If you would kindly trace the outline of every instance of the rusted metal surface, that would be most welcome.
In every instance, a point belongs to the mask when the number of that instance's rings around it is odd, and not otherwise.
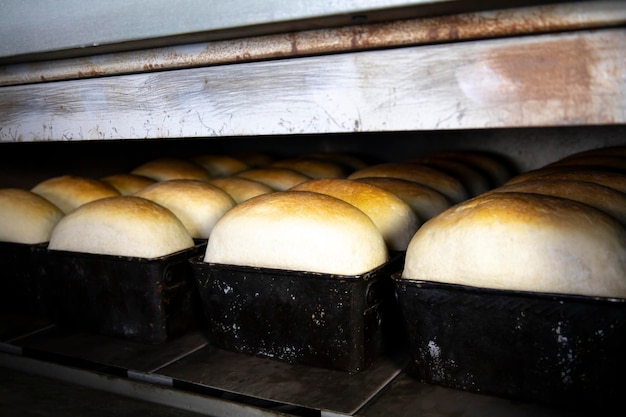
[[[468,40],[618,26],[626,24],[626,1],[589,1],[454,15],[316,30],[168,47],[55,61],[5,66],[0,68],[0,86],[14,85],[144,72],[198,67],[282,58],[414,45],[441,43]]]
[[[357,132],[403,131],[516,127],[626,124],[626,28],[607,29],[397,48],[254,62],[238,65],[226,65],[4,87],[0,88],[0,142],[110,139],[177,138]]]

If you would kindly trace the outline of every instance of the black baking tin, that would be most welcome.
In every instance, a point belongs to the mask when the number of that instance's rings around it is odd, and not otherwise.
[[[363,370],[386,350],[402,339],[393,331],[402,329],[390,275],[402,267],[405,254],[396,252],[387,263],[369,272],[354,276],[206,263],[201,255],[190,260],[205,314],[211,344],[222,349],[278,360],[355,373]]]
[[[618,402],[626,392],[626,300],[518,291],[494,290],[450,284],[402,279],[399,273],[393,275],[398,300],[407,331],[415,376],[424,382],[470,391],[566,407],[588,406],[598,409]]]
[[[6,313],[13,313],[43,317],[48,315],[48,289],[46,280],[42,279],[42,273],[38,263],[32,258],[35,248],[47,247],[47,243],[35,244],[29,244],[6,242],[0,242],[0,269],[2,288],[0,299],[0,311]]]
[[[139,342],[157,344],[182,334],[197,323],[198,301],[188,259],[205,251],[206,243],[197,243],[191,248],[157,258],[144,258],[62,251],[43,248],[36,250],[37,259],[50,283],[51,314],[58,325],[76,330],[97,333]]]

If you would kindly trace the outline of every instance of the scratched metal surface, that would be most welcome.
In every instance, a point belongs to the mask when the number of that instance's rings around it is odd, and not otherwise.
[[[119,76],[6,87],[0,88],[0,141],[16,142],[62,140],[127,139],[353,132],[580,125],[623,124],[626,120],[626,28],[609,29],[399,48]]]
[[[0,86],[94,77],[255,61],[260,60],[423,44],[428,44],[529,34],[533,34],[624,25],[626,21],[626,4],[622,1],[587,1],[456,14],[343,26],[338,28],[327,28],[181,45],[68,59],[0,66]]]
[[[281,0],[239,0],[233,1],[179,0],[174,3],[168,0],[152,0],[148,2],[130,2],[122,0],[112,0],[105,2],[85,2],[81,0],[41,0],[35,4],[18,0],[0,0],[0,40],[0,60],[23,62],[44,57],[56,59],[63,56],[82,56],[109,51],[132,50],[158,45],[170,45],[220,39],[231,39],[266,34],[367,22],[497,8],[557,2],[559,0],[509,0],[505,2],[494,0],[362,0],[324,1],[308,0],[292,2]]]

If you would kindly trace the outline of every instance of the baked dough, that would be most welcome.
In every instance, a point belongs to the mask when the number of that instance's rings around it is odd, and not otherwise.
[[[238,205],[228,212],[218,221],[208,242],[204,262],[345,275],[355,275],[367,272],[385,263],[388,259],[387,247],[377,227],[367,215],[354,206],[344,201],[324,194],[302,191],[282,191],[255,197]]]
[[[120,192],[113,186],[103,181],[93,178],[71,175],[64,175],[46,179],[35,185],[31,191],[47,199],[59,208],[66,214],[86,203],[102,198],[115,196],[119,196]]]
[[[237,204],[230,195],[218,187],[203,181],[182,179],[178,180],[161,181],[139,191],[136,195],[153,201],[171,210],[183,223],[192,237],[200,239],[208,239],[215,224],[222,215]]]
[[[626,298],[626,232],[622,225],[612,217],[597,209],[568,199],[551,196],[513,192],[509,193],[490,193],[454,206],[424,224],[413,237],[407,250],[402,278],[442,282],[487,288],[622,298]]]
[[[468,191],[471,197],[484,193],[492,188],[489,178],[479,170],[466,163],[453,159],[441,158],[435,157],[437,158],[426,158],[418,162],[439,169],[459,179]]]
[[[191,158],[192,161],[200,165],[209,172],[211,177],[222,177],[231,175],[244,170],[250,168],[248,164],[232,156],[220,154],[203,154]]]
[[[583,166],[594,167],[600,169],[610,169],[620,171],[626,174],[626,157],[606,155],[581,155],[577,156],[570,156],[546,165],[545,167],[562,166],[570,166],[574,167],[579,166]]]
[[[469,198],[469,193],[460,181],[456,178],[440,170],[421,164],[414,163],[391,162],[372,165],[354,172],[347,179],[357,179],[367,177],[387,177],[404,179],[416,182],[431,187],[442,193],[454,203],[458,203]]]
[[[281,159],[271,164],[270,167],[285,168],[291,169],[306,175],[311,178],[346,178],[346,173],[344,169],[341,165],[334,162],[315,158],[309,158],[301,157],[299,158]]]
[[[226,177],[220,177],[209,180],[209,183],[218,187],[229,194],[234,199],[237,204],[256,196],[266,194],[275,191],[271,187],[260,182],[241,177],[231,176]]]
[[[591,182],[603,185],[617,190],[626,194],[626,174],[610,170],[589,166],[555,166],[553,167],[545,167],[525,172],[514,177],[505,183],[505,185],[515,184],[533,179],[550,179],[575,180]]]
[[[515,184],[507,185],[496,188],[493,192],[516,192],[531,193],[561,197],[566,198],[590,205],[611,215],[626,226],[626,194],[609,187],[604,186],[600,184],[590,182],[574,180],[562,180],[539,179],[535,180],[530,180]]]
[[[123,195],[133,195],[138,191],[156,182],[155,180],[144,176],[126,173],[116,174],[104,177],[101,180],[113,186]]]
[[[511,163],[502,155],[486,151],[464,149],[466,150],[443,150],[430,153],[427,158],[443,158],[456,160],[468,164],[472,165],[488,175],[491,180],[491,185],[495,187],[503,184],[512,177],[514,170]]]
[[[329,195],[345,201],[357,207],[371,218],[380,231],[390,250],[397,251],[405,251],[411,238],[422,222],[417,215],[406,202],[396,195],[382,188],[366,183],[347,179],[329,178],[308,180],[290,189],[294,191],[310,191]]]
[[[43,197],[28,190],[17,188],[2,188],[0,192],[0,241],[13,243],[34,244],[48,242],[53,229],[64,214],[58,207]]]
[[[154,258],[174,253],[194,246],[194,241],[181,221],[168,209],[150,200],[135,196],[116,196],[97,200],[83,205],[74,211],[64,216],[57,224],[53,231],[48,245],[48,249],[108,255],[115,255],[144,258]]]
[[[138,166],[130,172],[133,174],[140,175],[159,181],[163,181],[175,179],[186,179],[207,180],[212,177],[207,170],[197,163],[190,160],[167,157],[163,157],[148,161]]]
[[[366,183],[382,188],[395,194],[402,199],[409,205],[423,222],[433,217],[442,212],[451,206],[450,200],[438,191],[428,186],[411,181],[398,178],[378,177],[364,177],[353,180]]]
[[[245,163],[251,168],[256,168],[268,166],[270,164],[275,161],[275,157],[269,154],[261,152],[247,151],[242,151],[240,152],[235,152],[229,153],[234,157],[240,160]]]
[[[276,191],[283,191],[312,178],[302,173],[289,168],[269,167],[266,168],[254,168],[240,172],[236,176],[260,182],[269,186]]]

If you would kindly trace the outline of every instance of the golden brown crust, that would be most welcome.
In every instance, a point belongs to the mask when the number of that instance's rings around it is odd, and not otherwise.
[[[232,156],[242,161],[247,164],[251,168],[256,168],[268,166],[270,164],[275,161],[275,157],[267,153],[247,151],[240,152],[235,152],[231,153]]]
[[[28,190],[16,188],[5,188],[0,190],[0,241],[16,243],[33,244],[47,242],[54,227],[64,214],[58,207],[43,197]]]
[[[626,297],[626,230],[614,218],[595,208],[569,199],[545,195],[512,192],[501,193],[494,192],[479,196],[452,207],[423,225],[414,236],[408,248],[402,275],[406,278],[453,283],[478,287],[610,297]]]
[[[218,187],[226,192],[238,203],[240,203],[256,196],[274,192],[274,189],[267,185],[257,181],[241,177],[230,176],[210,179],[209,183]]]
[[[35,185],[31,191],[45,198],[57,206],[66,214],[78,207],[84,204],[98,199],[120,195],[120,192],[113,186],[103,181],[97,179],[79,176],[69,175],[64,175],[47,179]]]
[[[200,165],[192,161],[184,159],[163,157],[146,162],[138,166],[130,172],[133,174],[140,175],[160,181],[175,179],[184,179],[207,180],[211,178],[209,172]]]
[[[230,195],[221,189],[205,181],[180,179],[157,182],[139,191],[136,195],[153,201],[171,210],[183,223],[192,237],[200,239],[208,239],[214,225],[221,216],[236,204]]]
[[[614,217],[626,226],[626,194],[612,188],[604,186],[600,184],[584,181],[561,179],[552,180],[539,178],[539,179],[526,181],[516,184],[507,185],[496,188],[493,192],[515,192],[532,193],[566,198],[586,204],[599,209]]]
[[[466,200],[469,196],[469,193],[460,181],[454,177],[440,170],[422,164],[412,163],[391,162],[372,165],[357,171],[348,176],[348,179],[356,179],[366,177],[385,177],[398,178],[416,182],[433,188],[442,193],[454,203]]]
[[[286,168],[268,167],[266,168],[255,168],[243,171],[235,175],[236,176],[260,182],[269,186],[276,191],[284,191],[311,178],[308,176],[292,169]]]
[[[208,262],[337,274],[354,275],[368,271],[386,262],[388,254],[385,243],[377,227],[367,215],[354,206],[342,200],[323,194],[304,191],[282,191],[258,196],[241,203],[228,212],[218,221],[208,242],[204,260]]]
[[[546,167],[563,166],[573,166],[571,167],[583,166],[594,167],[598,169],[613,169],[624,172],[626,171],[626,157],[606,155],[580,155],[578,156],[570,156],[546,165]]]
[[[248,164],[241,160],[228,155],[218,154],[203,154],[191,158],[192,161],[200,165],[209,172],[211,177],[222,177],[231,175],[244,170],[250,168]]]
[[[168,209],[150,200],[135,196],[118,196],[105,198],[86,203],[64,217],[53,230],[48,247],[50,249],[99,254],[127,256],[145,258],[153,258],[166,255],[192,247],[195,243],[181,221]]]
[[[573,180],[592,182],[612,188],[626,193],[626,175],[619,172],[588,166],[556,166],[552,167],[545,167],[525,172],[514,177],[505,183],[505,185],[515,184],[533,179],[550,179]]]
[[[444,195],[440,192],[428,186],[411,181],[398,178],[380,177],[364,177],[354,180],[360,182],[364,182],[387,190],[395,194],[409,204],[419,218],[425,221],[444,211],[452,205],[451,201]]]
[[[126,173],[121,174],[115,174],[101,178],[101,180],[113,186],[123,195],[133,195],[138,191],[156,182],[155,180],[144,176]]]
[[[299,172],[311,178],[346,178],[346,173],[343,167],[339,164],[329,161],[313,158],[301,157],[299,158],[281,159],[271,164],[270,167],[287,168]]]
[[[391,250],[400,251],[405,251],[409,241],[421,223],[417,215],[406,202],[391,192],[379,187],[366,183],[347,179],[329,178],[313,179],[302,183],[290,189],[292,191],[304,191],[317,192],[341,199],[357,207],[370,217],[379,229],[386,243]]]
[[[458,160],[436,157],[431,158],[426,158],[418,163],[421,163],[439,169],[457,178],[465,187],[471,196],[475,196],[487,191],[492,187],[490,179],[480,171],[468,164]]]
[[[434,152],[428,155],[429,158],[443,158],[456,160],[465,163],[470,164],[488,174],[491,180],[491,184],[493,187],[501,185],[511,178],[513,171],[509,164],[502,155],[496,154],[490,152],[477,150],[444,150]]]

